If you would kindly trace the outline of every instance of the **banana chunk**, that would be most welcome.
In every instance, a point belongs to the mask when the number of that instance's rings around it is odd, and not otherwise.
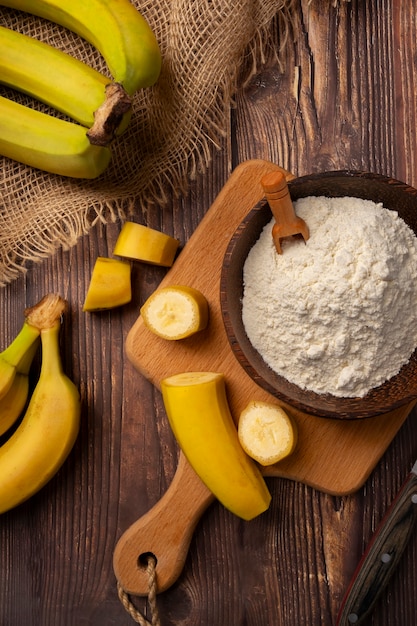
[[[132,296],[131,289],[131,267],[129,263],[115,259],[103,257],[98,257],[95,263],[83,307],[83,311],[95,311],[108,309],[117,307],[130,302]]]
[[[251,401],[240,415],[238,426],[238,436],[242,447],[249,456],[264,466],[274,464],[288,456],[294,451],[297,441],[297,433],[295,425],[285,411],[277,405],[258,401]]]
[[[156,265],[168,267],[172,266],[179,244],[178,240],[162,232],[134,222],[125,222],[123,225],[115,246],[114,251],[115,256],[119,256]]]
[[[60,25],[76,33],[89,42],[100,52],[107,64],[114,81],[122,84],[127,92],[132,95],[139,89],[153,85],[159,77],[162,61],[161,52],[155,36],[147,21],[129,0],[67,0],[3,0],[2,5],[33,14]]]
[[[160,337],[169,340],[179,340],[191,336],[207,327],[209,311],[207,301],[204,295],[197,289],[187,286],[174,285],[169,287],[162,288],[153,293],[141,308],[140,312],[144,323],[148,329]]]

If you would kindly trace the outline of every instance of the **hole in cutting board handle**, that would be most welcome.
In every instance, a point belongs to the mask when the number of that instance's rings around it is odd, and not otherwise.
[[[150,552],[144,552],[140,554],[138,558],[137,563],[140,568],[147,568],[149,563],[149,560],[152,559],[155,561],[155,567],[159,561],[154,553],[149,551]]]
[[[132,595],[147,595],[149,586],[147,570],[147,560],[153,557],[157,560],[156,576],[157,592],[160,593],[172,585],[178,578],[184,566],[194,529],[203,512],[214,499],[213,495],[202,482],[181,452],[178,467],[172,482],[163,496],[149,511],[130,526],[119,539],[113,555],[113,565],[116,577],[124,591]]]

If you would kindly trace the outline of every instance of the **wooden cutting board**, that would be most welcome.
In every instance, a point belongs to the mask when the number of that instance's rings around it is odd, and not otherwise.
[[[140,316],[127,336],[126,347],[128,356],[136,368],[158,387],[162,378],[184,371],[203,370],[219,371],[225,374],[232,414],[237,415],[250,399],[271,400],[272,396],[255,384],[237,361],[231,349],[224,329],[220,307],[220,275],[224,254],[232,235],[243,218],[264,195],[259,181],[266,172],[281,168],[271,163],[260,160],[246,161],[236,168],[160,285],[183,284],[196,287],[207,297],[210,309],[210,323],[207,331],[183,341],[169,343],[148,331]],[[299,445],[295,455],[268,470],[268,474],[297,480],[329,493],[342,495],[355,491],[362,485],[386,449],[411,409],[410,404],[391,413],[364,420],[332,420],[314,417],[286,407],[294,417],[299,427]]]
[[[224,329],[220,306],[220,280],[223,257],[232,235],[243,218],[264,195],[260,182],[263,174],[280,168],[275,164],[261,160],[251,160],[243,163],[236,168],[192,236],[163,280],[161,286],[181,284],[197,287],[206,297],[210,308],[210,322],[206,330],[186,340],[171,342],[158,338],[145,327],[140,316],[129,333],[126,342],[127,355],[137,369],[158,388],[163,378],[184,371],[208,370],[221,372],[225,375],[228,395],[232,415],[237,416],[250,399],[279,402],[251,380],[233,354]],[[290,458],[263,470],[264,475],[280,477],[299,481],[324,492],[337,495],[350,494],[361,487],[407,417],[415,403],[409,404],[390,413],[371,418],[351,421],[314,417],[281,403],[297,422],[299,436],[297,449]],[[137,556],[143,552],[158,552],[158,589],[162,590],[172,584],[182,569],[193,530],[201,514],[213,498],[181,454],[177,471],[169,490],[153,509],[125,532],[116,548],[114,562],[116,575],[126,591],[139,595],[147,593],[147,578],[138,573]],[[177,513],[180,509],[182,517],[179,523]]]

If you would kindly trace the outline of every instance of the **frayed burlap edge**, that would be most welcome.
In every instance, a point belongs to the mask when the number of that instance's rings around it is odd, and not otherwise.
[[[0,218],[0,285],[5,285],[26,271],[28,262],[37,262],[52,255],[58,248],[69,249],[98,222],[106,223],[131,216],[135,208],[140,207],[140,219],[146,219],[146,212],[164,206],[173,194],[178,196],[187,192],[190,181],[209,167],[214,152],[220,147],[227,128],[232,100],[239,84],[256,72],[271,44],[270,24],[278,18],[281,49],[290,35],[294,21],[294,0],[236,0],[217,3],[200,0],[134,0],[134,4],[146,18],[156,35],[161,48],[163,63],[160,79],[152,88],[139,91],[134,100],[134,113],[128,130],[112,144],[113,161],[105,174],[93,181],[74,180],[50,175],[3,158]],[[33,16],[1,8],[1,23],[37,37],[70,53],[106,73],[107,69],[101,57],[90,45],[71,33]]]

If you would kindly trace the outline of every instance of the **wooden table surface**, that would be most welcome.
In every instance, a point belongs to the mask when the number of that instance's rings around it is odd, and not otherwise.
[[[33,304],[49,291],[57,291],[67,298],[71,306],[62,333],[62,349],[66,371],[78,385],[82,396],[82,424],[79,438],[65,465],[44,489],[26,503],[0,517],[0,626],[122,626],[134,623],[118,599],[112,563],[113,548],[124,531],[158,501],[170,484],[178,461],[178,449],[167,422],[159,392],[132,367],[124,352],[125,337],[138,317],[139,308],[166,273],[162,268],[134,265],[133,300],[128,306],[99,314],[84,314],[81,309],[95,257],[110,255],[121,225],[113,224],[107,227],[98,225],[72,249],[30,268],[25,275],[1,290],[0,341],[3,348],[20,329],[23,308]],[[382,173],[417,187],[417,24],[414,0],[353,0],[336,8],[324,0],[298,0],[299,32],[286,46],[284,71],[279,70],[272,54],[258,74],[238,91],[226,138],[207,172],[192,183],[187,196],[171,200],[167,207],[142,216],[139,205],[135,219],[176,236],[185,244],[238,163],[253,158],[271,160],[297,175],[348,168]],[[350,496],[331,496],[287,479],[274,478],[267,481],[273,497],[270,511],[249,524],[239,520],[215,501],[203,516],[195,531],[185,567],[177,583],[157,597],[162,626],[334,626],[343,593],[366,545],[417,456],[417,421],[413,411],[362,488]],[[413,535],[396,572],[376,606],[367,626],[417,626],[417,532]],[[145,598],[133,598],[136,607],[145,614],[149,608]]]

